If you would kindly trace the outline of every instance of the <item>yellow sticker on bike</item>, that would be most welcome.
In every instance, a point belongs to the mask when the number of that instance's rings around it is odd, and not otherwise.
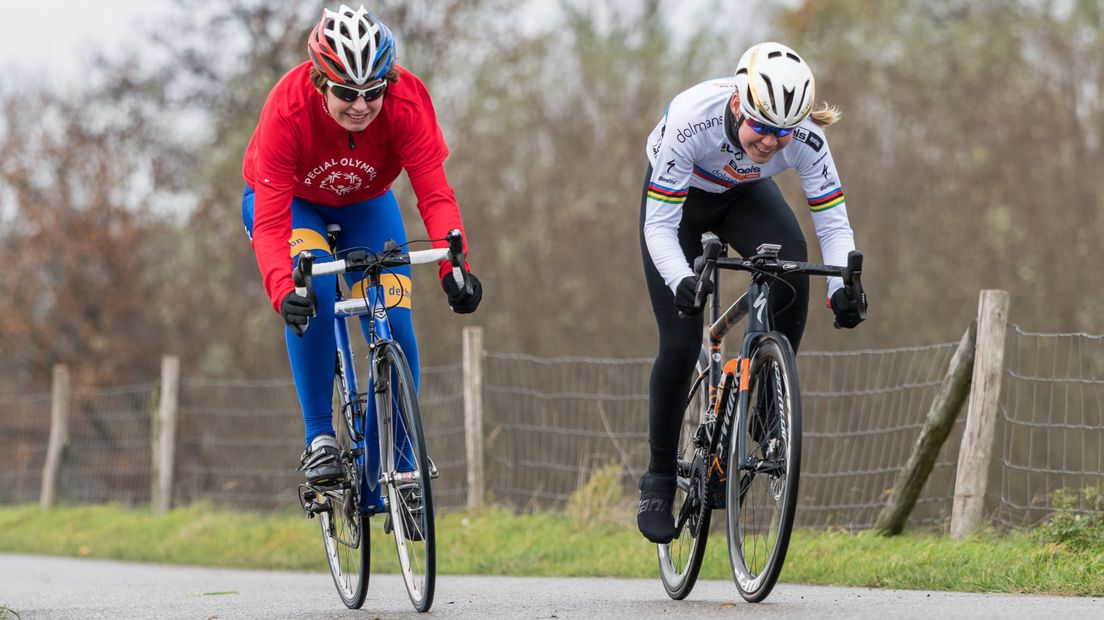
[[[410,309],[412,285],[410,277],[400,274],[390,273],[381,274],[381,284],[385,297],[385,304],[388,309],[396,307]],[[350,299],[359,299],[364,298],[367,282],[363,280],[355,285],[350,294]]]

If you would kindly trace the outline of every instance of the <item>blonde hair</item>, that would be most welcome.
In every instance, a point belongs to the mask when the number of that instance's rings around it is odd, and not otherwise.
[[[325,94],[328,87],[328,78],[313,65],[310,68],[310,79],[312,84],[320,93]],[[399,71],[393,66],[385,76],[385,80],[391,83],[397,83],[399,80]]]
[[[820,107],[811,112],[810,116],[815,123],[820,127],[826,127],[838,121],[842,114],[838,106],[830,105],[826,102],[822,102]]]

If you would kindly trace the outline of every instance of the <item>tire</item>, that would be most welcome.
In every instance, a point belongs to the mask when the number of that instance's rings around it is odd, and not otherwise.
[[[382,347],[377,370],[377,382],[386,377],[388,389],[377,395],[377,415],[380,421],[380,436],[383,472],[388,482],[385,489],[389,510],[389,521],[396,546],[401,571],[411,602],[418,612],[427,612],[432,605],[435,587],[435,534],[431,474],[419,408],[412,375],[407,361],[401,349],[394,343]],[[420,497],[420,510],[414,503]]]
[[[696,583],[701,566],[708,537],[711,518],[711,508],[703,505],[705,473],[704,452],[695,448],[694,439],[698,427],[703,422],[708,406],[708,353],[704,346],[700,354],[683,418],[679,441],[677,487],[674,503],[676,523],[683,522],[678,538],[667,544],[657,545],[660,577],[666,591],[673,600],[682,600],[690,593]]]
[[[729,553],[734,580],[743,598],[750,602],[760,602],[768,596],[780,575],[790,539],[797,503],[801,445],[801,417],[800,398],[794,354],[786,338],[776,332],[768,332],[757,341],[749,357],[748,406],[731,439],[727,501]],[[739,441],[742,434],[748,466],[741,470],[737,470]]]
[[[354,443],[349,434],[347,424],[335,424],[336,436],[346,470],[346,484],[340,489],[323,491],[323,500],[329,509],[318,514],[329,567],[340,597],[349,609],[358,609],[363,605],[368,587],[370,568],[370,534],[367,519],[361,505],[361,485],[356,483],[363,480],[363,458],[358,462],[350,456]],[[343,416],[348,412],[347,403],[356,401],[356,393],[350,394],[350,385],[355,385],[355,379],[347,380],[345,360],[339,353],[336,374]]]

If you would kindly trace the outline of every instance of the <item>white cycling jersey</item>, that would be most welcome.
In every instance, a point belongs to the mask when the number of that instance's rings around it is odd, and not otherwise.
[[[845,265],[848,252],[855,249],[852,229],[849,223],[842,188],[823,130],[809,117],[795,128],[792,141],[765,164],[752,163],[739,145],[729,142],[724,126],[725,112],[735,89],[735,82],[731,77],[706,81],[682,92],[671,101],[664,116],[650,135],[647,144],[647,154],[653,169],[648,188],[644,233],[648,250],[659,273],[671,290],[676,291],[679,281],[694,274],[679,245],[677,233],[689,188],[693,187],[712,193],[721,193],[737,185],[771,177],[792,167],[801,178],[825,264]],[[828,296],[844,285],[839,277],[828,278]]]

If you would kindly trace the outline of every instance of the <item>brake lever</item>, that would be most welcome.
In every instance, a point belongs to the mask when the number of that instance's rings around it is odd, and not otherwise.
[[[300,251],[298,263],[294,269],[292,276],[296,294],[306,299],[310,299],[312,295],[313,281],[312,273],[313,267],[314,257],[308,250]],[[309,325],[310,317],[308,317],[307,323],[301,326],[290,326],[297,336],[302,336],[305,332]],[[311,317],[315,316],[315,310],[312,305],[312,310]]]
[[[463,241],[462,234],[459,229],[452,229],[446,236],[449,247],[449,258],[452,269],[452,276],[458,287],[463,289],[467,295],[473,295],[473,290],[470,281],[466,276],[465,261],[465,256],[463,250]]]
[[[858,313],[861,322],[866,319],[868,303],[861,281],[863,258],[862,251],[852,250],[848,255],[848,263],[841,274],[846,294],[858,302]],[[842,329],[838,321],[834,321],[835,328]]]
[[[723,245],[718,238],[711,236],[703,242],[704,249],[703,255],[695,259],[693,267],[697,281],[694,304],[697,308],[703,306],[705,299],[705,282],[712,278],[717,259],[723,249]],[[679,319],[685,319],[688,315],[679,309],[678,313]]]

